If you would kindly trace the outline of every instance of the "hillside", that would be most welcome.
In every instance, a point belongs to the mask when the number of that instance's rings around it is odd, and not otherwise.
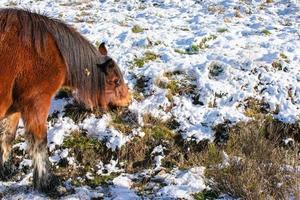
[[[222,1],[218,0],[146,0],[142,1],[128,0],[73,1],[63,0],[0,0],[1,7],[19,7],[41,12],[70,24],[95,45],[105,42],[108,47],[109,55],[116,60],[133,95],[133,99],[128,108],[119,108],[107,112],[99,111],[92,112],[83,108],[75,102],[68,88],[63,88],[53,100],[48,120],[48,145],[54,172],[63,182],[59,196],[53,197],[64,199],[218,199],[232,199],[241,197],[245,199],[297,199],[300,189],[300,166],[298,153],[300,146],[300,3],[296,0],[269,0],[265,1],[237,0]],[[0,189],[3,199],[46,199],[50,198],[31,189],[32,174],[31,161],[26,152],[27,143],[24,138],[24,128],[20,122],[17,140],[14,145],[13,162],[18,170],[8,182],[0,182]]]

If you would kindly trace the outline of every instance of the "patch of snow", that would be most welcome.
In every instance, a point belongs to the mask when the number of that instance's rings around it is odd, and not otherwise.
[[[97,166],[98,169],[97,174],[100,175],[110,175],[111,173],[115,173],[122,172],[123,170],[118,168],[117,166],[118,164],[118,160],[111,160],[110,163],[106,164],[103,164],[101,161]]]
[[[96,187],[98,188],[93,189],[87,186],[82,186],[84,187],[79,187],[75,188],[75,194],[69,195],[60,199],[65,200],[87,200],[95,198],[103,198],[104,195],[101,187]]]
[[[172,170],[171,173],[162,174],[157,176],[156,178],[158,179],[162,179],[167,186],[165,186],[161,189],[160,189],[156,195],[157,197],[164,198],[176,198],[193,199],[192,194],[203,191],[203,190],[207,188],[207,187],[204,180],[204,172],[205,168],[203,167],[197,167],[187,170],[183,171],[176,169]]]
[[[143,115],[146,114],[150,114],[154,117],[160,118],[161,120],[165,121],[171,117],[170,113],[165,112],[164,110],[169,106],[170,106],[170,102],[168,100],[165,96],[166,95],[166,91],[162,91],[159,93],[154,95],[147,98],[141,102],[138,102],[134,100],[129,106],[130,110],[138,115],[138,121],[141,126],[144,125],[143,119]]]
[[[127,176],[121,175],[113,179],[113,186],[110,187],[111,199],[118,200],[136,200],[141,199],[134,191],[130,190],[132,183],[131,178],[130,180]]]
[[[63,144],[63,142],[64,138],[70,134],[72,132],[79,129],[78,125],[75,124],[73,120],[67,117],[63,117],[65,118],[59,118],[58,121],[53,124],[51,123],[49,123],[47,138],[48,140],[48,146],[50,151],[52,151],[55,149],[55,145],[59,145]]]
[[[98,119],[93,115],[88,118],[85,119],[80,125],[81,128],[87,130],[89,136],[93,137],[105,142],[107,147],[113,150],[120,149],[128,140],[129,142],[129,138],[128,136],[124,136],[122,133],[115,129],[109,127],[111,120],[111,116],[107,114],[102,116],[102,118]]]
[[[152,157],[153,155],[154,157],[155,164],[154,162],[155,167],[154,170],[156,171],[161,170],[162,161],[164,157],[164,149],[165,149],[162,145],[158,145],[160,146],[155,147],[151,153]]]

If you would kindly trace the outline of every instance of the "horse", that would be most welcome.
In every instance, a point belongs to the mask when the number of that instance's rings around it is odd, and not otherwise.
[[[24,122],[26,138],[30,147],[28,152],[33,161],[33,185],[36,190],[46,192],[53,188],[54,180],[49,161],[47,147],[47,118],[52,98],[61,87],[66,86],[76,91],[76,99],[85,106],[92,109],[99,108],[106,110],[113,106],[127,106],[131,100],[129,89],[115,60],[110,57],[104,43],[100,44],[97,50],[94,46],[74,28],[59,20],[27,10],[7,8],[2,8],[0,12],[0,117],[3,128],[0,143],[0,178],[5,179],[5,164],[9,158],[16,132],[18,123],[21,118]]]

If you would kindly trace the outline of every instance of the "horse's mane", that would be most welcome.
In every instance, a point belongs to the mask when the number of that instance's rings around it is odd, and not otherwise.
[[[103,91],[105,76],[97,70],[97,64],[104,63],[107,57],[101,55],[95,47],[77,31],[68,25],[57,19],[53,19],[47,16],[25,10],[17,9],[0,9],[0,32],[5,32],[17,19],[19,22],[20,28],[19,32],[21,39],[27,43],[30,42],[37,52],[40,53],[46,49],[46,43],[47,35],[51,34],[57,45],[67,67],[67,79],[69,85],[78,89],[79,96],[79,100],[88,105],[92,104],[93,106],[97,105],[97,96],[99,91]]]

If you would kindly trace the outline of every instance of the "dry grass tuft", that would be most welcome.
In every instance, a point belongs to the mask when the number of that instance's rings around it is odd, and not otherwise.
[[[220,147],[211,144],[204,155],[209,162],[203,162],[207,168],[206,175],[212,180],[211,187],[215,191],[244,199],[287,199],[292,196],[299,198],[300,176],[298,168],[300,164],[297,144],[292,147],[283,146],[282,142],[285,137],[294,137],[295,141],[299,140],[295,133],[299,132],[300,128],[294,125],[290,125],[279,122],[270,118],[266,118],[263,120],[246,123],[240,123],[229,130],[229,139],[227,143]],[[223,151],[227,153],[226,157]]]
[[[266,103],[260,100],[253,98],[249,97],[251,98],[249,98],[245,100],[246,103],[245,108],[245,112],[244,114],[249,117],[254,117],[252,118],[258,119],[264,117],[268,112],[269,114],[269,104]]]

